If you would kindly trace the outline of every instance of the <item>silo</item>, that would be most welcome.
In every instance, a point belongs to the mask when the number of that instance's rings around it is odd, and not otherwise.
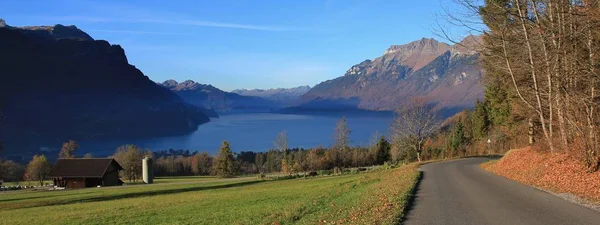
[[[145,157],[143,160],[142,164],[143,176],[143,182],[147,184],[152,184],[153,182],[153,159],[148,157]]]

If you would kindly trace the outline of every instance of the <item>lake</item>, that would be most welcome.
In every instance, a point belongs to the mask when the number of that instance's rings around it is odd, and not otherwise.
[[[321,146],[327,147],[333,144],[333,132],[336,125],[341,116],[303,115],[261,113],[253,114],[227,114],[211,119],[211,122],[201,125],[196,132],[183,136],[155,138],[150,139],[132,140],[127,143],[123,142],[113,142],[91,143],[81,142],[78,154],[82,155],[90,151],[96,156],[103,156],[112,154],[118,146],[126,144],[134,144],[142,148],[156,151],[170,149],[185,149],[201,151],[206,151],[212,154],[216,153],[224,140],[229,142],[234,152],[247,151],[266,151],[273,148],[273,142],[278,133],[284,130],[287,132],[289,147],[310,148]],[[369,144],[375,133],[382,135],[387,133],[393,119],[390,113],[390,116],[376,115],[353,115],[346,118],[351,131],[350,138],[353,145],[365,146]]]

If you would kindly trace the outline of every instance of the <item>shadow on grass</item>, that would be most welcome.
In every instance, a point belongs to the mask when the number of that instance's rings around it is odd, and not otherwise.
[[[173,177],[165,176],[161,176],[159,177],[155,177],[155,180],[172,180],[170,179],[176,180],[180,179],[181,180],[193,180],[214,179],[218,177],[212,176],[171,176]]]
[[[140,192],[130,193],[115,195],[108,196],[92,197],[84,199],[61,200],[48,202],[41,202],[38,204],[13,208],[11,209],[22,209],[40,207],[47,206],[66,205],[76,203],[83,203],[96,202],[116,200],[132,198],[136,198],[152,196],[172,194],[206,190],[212,190],[246,186],[258,183],[266,182],[262,180],[254,180],[256,181],[251,181],[236,183],[220,185],[212,186],[206,186],[194,187],[175,189],[161,190]]]
[[[5,202],[20,201],[24,200],[28,200],[44,198],[54,197],[67,196],[72,196],[77,194],[69,193],[68,194],[50,195],[36,196],[19,198],[5,199],[0,199],[0,203]],[[51,193],[49,191],[45,193]]]
[[[424,179],[425,175],[424,171],[419,171],[419,176],[414,187],[409,194],[409,198],[408,198],[406,207],[404,207],[403,211],[401,215],[402,215],[399,221],[399,224],[404,224],[404,223],[408,218],[411,211],[416,203],[416,199],[421,187],[420,184],[423,179]]]

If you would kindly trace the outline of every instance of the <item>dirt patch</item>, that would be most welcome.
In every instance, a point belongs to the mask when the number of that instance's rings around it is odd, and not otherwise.
[[[564,153],[551,153],[538,151],[528,147],[509,151],[504,157],[497,161],[486,163],[481,165],[482,168],[493,173],[530,185],[556,193],[568,193],[595,203],[600,203],[600,172],[596,172],[590,173],[584,164]]]

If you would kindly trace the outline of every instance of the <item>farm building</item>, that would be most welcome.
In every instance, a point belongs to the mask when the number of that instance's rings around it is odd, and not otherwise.
[[[118,172],[123,169],[114,159],[96,158],[98,159],[59,159],[53,167],[47,177],[52,178],[55,186],[69,188],[80,188],[102,186],[110,186],[121,185],[124,183],[119,178]]]

